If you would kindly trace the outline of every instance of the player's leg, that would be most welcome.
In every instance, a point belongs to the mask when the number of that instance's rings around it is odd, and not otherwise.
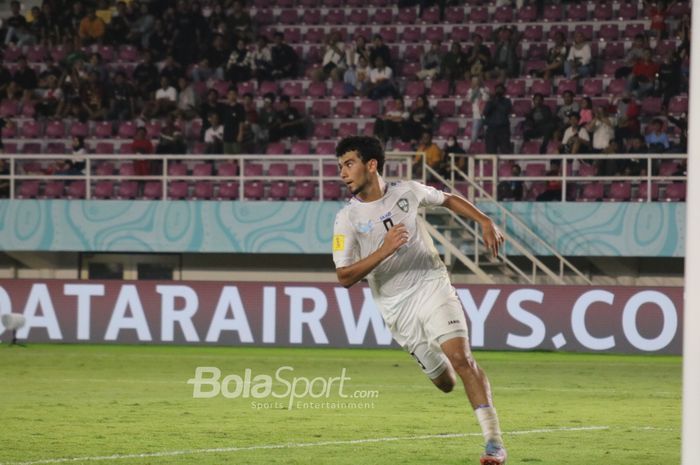
[[[419,365],[423,371],[438,389],[446,393],[452,392],[456,380],[454,372],[445,356],[441,353],[432,349],[427,342],[422,342],[409,349],[410,354]]]
[[[482,465],[499,465],[505,463],[506,453],[503,443],[498,416],[493,404],[490,384],[487,376],[473,357],[466,337],[453,337],[441,342],[441,347],[448,359],[452,368],[462,380],[466,393],[481,427],[483,436],[486,443],[486,450],[481,459]]]

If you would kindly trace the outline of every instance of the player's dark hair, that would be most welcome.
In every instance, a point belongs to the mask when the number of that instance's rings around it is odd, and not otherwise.
[[[373,159],[377,161],[377,171],[382,174],[385,161],[384,149],[381,142],[376,137],[362,136],[350,136],[342,139],[336,146],[336,156],[341,158],[346,152],[356,151],[363,163],[367,163],[369,160]]]

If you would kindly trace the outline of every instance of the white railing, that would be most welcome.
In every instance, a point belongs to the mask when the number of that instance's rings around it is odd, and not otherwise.
[[[55,181],[84,181],[86,185],[85,198],[92,199],[94,186],[97,181],[160,181],[162,185],[162,199],[168,199],[168,184],[173,181],[209,181],[217,183],[238,182],[239,195],[237,199],[244,199],[245,181],[286,181],[290,182],[307,181],[316,183],[319,200],[324,200],[323,183],[330,181],[340,182],[337,172],[332,176],[324,173],[324,165],[337,165],[337,157],[330,155],[261,155],[257,154],[235,155],[124,155],[120,154],[100,155],[85,155],[80,157],[86,162],[84,174],[25,173],[20,164],[31,162],[55,163],[76,158],[72,155],[22,154],[4,154],[0,157],[9,163],[8,174],[0,175],[0,182],[9,181],[9,198],[15,199],[18,182],[33,180],[44,182]],[[98,175],[95,170],[99,164],[107,162],[113,163],[117,172],[120,164],[132,162],[145,159],[151,162],[163,162],[158,174],[146,175]],[[179,175],[168,175],[168,167],[175,163],[183,163],[192,166],[206,162],[211,163],[214,173],[217,166],[223,163],[237,163],[238,170],[236,176],[225,176],[213,174],[209,176]],[[413,153],[387,153],[387,162],[388,180],[410,176]],[[269,164],[283,162],[288,165],[291,174],[293,164],[312,164],[313,173],[309,176],[272,176],[266,173]],[[252,163],[264,165],[263,175],[254,176],[246,175],[246,164]]]

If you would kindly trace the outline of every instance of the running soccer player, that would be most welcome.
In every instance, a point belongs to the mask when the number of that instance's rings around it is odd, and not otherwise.
[[[376,304],[396,341],[413,356],[424,372],[441,391],[450,392],[455,386],[455,374],[461,378],[468,398],[481,427],[486,444],[481,460],[481,465],[503,465],[507,457],[488,379],[473,357],[468,342],[468,330],[464,311],[431,238],[418,221],[420,207],[432,205],[445,207],[462,216],[475,220],[482,226],[485,244],[495,256],[505,238],[491,219],[462,197],[443,192],[414,181],[385,183],[382,177],[385,156],[381,143],[373,137],[352,136],[342,139],[336,147],[341,179],[354,196],[336,216],[333,240],[333,255],[339,283],[348,288],[366,277]]]

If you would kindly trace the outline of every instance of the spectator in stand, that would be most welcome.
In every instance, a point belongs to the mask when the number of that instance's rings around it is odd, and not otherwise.
[[[192,70],[192,78],[194,82],[205,81],[212,79],[224,80],[224,65],[230,55],[230,51],[226,48],[221,35],[216,34],[211,44],[200,61]]]
[[[634,39],[631,46],[625,55],[624,61],[625,65],[619,68],[615,72],[615,78],[619,78],[628,77],[631,73],[634,66],[637,62],[643,58],[645,50],[649,48],[648,42],[644,34],[637,34]]]
[[[96,15],[96,9],[92,7],[88,10],[88,14],[81,20],[78,35],[82,45],[87,46],[95,44],[101,44],[105,36],[106,26],[103,20]]]
[[[364,57],[366,62],[369,63],[369,57],[370,51],[366,43],[365,36],[358,34],[354,37],[354,41],[350,43],[345,47],[346,57],[346,63],[349,68],[358,65],[360,58]]]
[[[557,111],[558,123],[558,128],[561,132],[568,126],[569,122],[569,115],[572,113],[577,113],[580,111],[580,107],[578,103],[574,99],[574,93],[568,90],[562,94],[563,100],[563,104],[559,107]]]
[[[7,45],[11,43],[15,43],[19,46],[30,45],[35,42],[35,38],[30,31],[25,16],[21,14],[21,9],[19,1],[12,1],[10,4],[11,16],[4,21],[7,28],[4,43]]]
[[[89,114],[79,96],[73,96],[63,107],[60,111],[59,118],[64,118],[75,119],[81,122],[86,123],[89,117]]]
[[[217,112],[211,112],[207,118],[209,125],[204,134],[205,149],[205,153],[210,154],[222,154],[224,150],[223,147],[224,127],[221,123],[219,115]]]
[[[609,115],[605,107],[600,106],[595,108],[595,115],[593,119],[586,124],[586,129],[589,134],[592,135],[592,153],[602,153],[606,151],[610,145],[610,144],[615,142],[615,123],[614,118]],[[580,124],[584,125],[581,121]]]
[[[235,0],[232,5],[232,11],[228,18],[228,27],[240,37],[251,38],[253,37],[253,22],[250,15],[244,8],[244,2],[241,0]]]
[[[43,41],[43,32],[45,28],[45,19],[43,14],[38,6],[33,6],[29,12],[26,17],[27,24],[27,28],[30,34],[34,40],[34,42],[47,43]]]
[[[169,115],[164,126],[159,132],[159,137],[156,149],[156,153],[161,154],[185,154],[187,151],[187,147],[182,132],[175,123],[175,119],[174,115]]]
[[[439,173],[444,174],[444,156],[442,151],[437,144],[434,143],[432,139],[432,134],[428,131],[423,131],[420,138],[416,151],[418,152],[415,157],[413,163],[413,171],[414,177],[419,178],[423,177],[423,159],[418,153],[425,152],[425,163],[431,168]],[[429,181],[433,176],[427,176]]]
[[[370,82],[369,76],[370,72],[370,68],[366,58],[364,56],[360,56],[357,64],[348,68],[344,75],[344,81],[345,87],[344,92],[346,97],[353,96],[366,96]]]
[[[639,120],[640,108],[636,101],[632,99],[629,94],[625,93],[620,97],[615,100],[617,126],[615,130],[615,136],[616,142],[619,147],[625,146],[627,140],[635,136],[640,134],[640,125]]]
[[[73,136],[71,146],[72,158],[65,160],[60,168],[55,174],[72,175],[83,175],[86,165],[85,155],[88,153],[85,146],[84,137],[80,136]]]
[[[100,18],[104,23],[107,27],[110,23],[113,15],[117,8],[110,7],[107,0],[99,0],[97,3],[96,13],[95,11],[96,16]]]
[[[340,34],[335,30],[329,34],[327,39],[321,68],[316,70],[314,74],[314,79],[320,82],[330,78],[334,81],[340,81],[342,78],[347,67],[346,60],[346,55]]]
[[[372,41],[372,45],[369,56],[369,63],[374,64],[377,58],[381,57],[385,65],[391,68],[392,66],[392,59],[390,50],[388,46],[384,43],[383,38],[380,34],[374,34]]]
[[[663,122],[659,117],[652,120],[650,125],[650,129],[644,138],[650,152],[655,153],[666,153],[670,148],[670,141],[667,134],[663,130]]]
[[[167,116],[177,108],[177,91],[170,81],[167,77],[160,77],[160,88],[155,93],[155,99],[147,104],[144,109],[143,116],[147,118],[158,118]]]
[[[403,130],[404,124],[409,118],[409,114],[405,109],[403,99],[397,98],[393,100],[393,105],[386,105],[385,113],[379,116],[375,119],[374,130],[374,135],[378,138],[385,144],[392,138],[396,138],[403,137],[405,133]]]
[[[495,89],[495,95],[486,103],[483,113],[486,130],[485,138],[487,154],[504,154],[511,153],[512,147],[510,129],[510,115],[512,112],[512,104],[509,98],[505,97],[505,88],[502,84],[498,84]]]
[[[123,121],[131,119],[135,113],[134,94],[133,86],[127,80],[124,71],[118,71],[115,75],[113,84],[108,94],[109,105],[109,109],[107,113],[107,119],[114,121],[115,120]]]
[[[44,84],[40,89],[37,90],[37,94],[40,99],[36,106],[37,116],[47,118],[53,117],[56,115],[59,105],[63,99],[63,91],[58,85],[58,80],[56,76],[52,74],[50,74],[43,80]]]
[[[153,63],[150,51],[144,49],[142,56],[142,62],[137,65],[132,74],[132,80],[136,85],[136,95],[143,100],[147,100],[151,98],[151,94],[157,90],[159,86],[159,73],[155,64]]]
[[[374,67],[371,68],[369,74],[368,97],[373,100],[378,100],[391,95],[394,98],[398,98],[399,94],[393,82],[393,72],[391,68],[387,66],[382,57],[379,55],[374,63]]]
[[[463,79],[467,70],[467,57],[462,51],[460,43],[455,41],[452,44],[449,52],[444,55],[440,67],[440,77],[448,80],[452,83],[457,80]]]
[[[546,153],[550,141],[557,127],[557,122],[549,106],[544,104],[544,96],[540,93],[536,93],[533,98],[533,107],[525,116],[523,137],[525,142],[537,138],[543,138],[539,150],[540,155]]]
[[[181,65],[175,61],[172,54],[167,54],[164,60],[160,66],[159,76],[168,78],[170,82],[177,82],[178,79],[185,74],[183,70]],[[193,74],[196,68],[193,68]]]
[[[683,113],[677,118],[670,114],[669,115],[667,107],[662,107],[662,115],[666,116],[666,117],[670,123],[677,127],[680,132],[680,137],[679,144],[676,146],[674,151],[678,153],[687,153],[688,122],[686,113]]]
[[[291,138],[304,139],[306,132],[306,121],[304,116],[300,114],[298,110],[294,107],[291,104],[289,96],[285,95],[280,97],[280,107],[277,113],[277,119],[279,122],[279,138]]]
[[[658,41],[666,37],[666,17],[668,13],[668,5],[676,2],[675,1],[660,0],[662,1],[651,0],[653,1],[645,0],[644,5],[647,11],[647,15],[651,20],[649,28],[652,35]]]
[[[580,118],[579,125],[586,125],[593,120],[594,116],[593,110],[593,106],[591,98],[587,96],[580,99],[580,107],[579,114]]]
[[[183,0],[179,0],[176,4],[173,23],[172,48],[176,61],[185,66],[195,63],[198,53],[206,38],[207,32],[206,22],[202,16],[199,2],[194,2],[188,3]]]
[[[278,118],[276,110],[274,108],[275,94],[271,93],[268,93],[263,96],[263,106],[260,111],[258,116],[259,134],[259,142],[261,146],[265,146],[270,140],[279,140],[279,126],[280,122]],[[272,139],[274,135],[276,139]]]
[[[682,76],[681,69],[681,60],[677,53],[673,53],[668,53],[664,58],[663,62],[660,66],[658,73],[657,84],[658,82],[658,91],[663,98],[663,104],[667,106],[671,98],[681,93]]]
[[[421,69],[416,74],[416,76],[419,80],[432,79],[436,78],[440,69],[440,65],[442,61],[442,52],[440,48],[440,41],[436,40],[432,40],[430,46],[421,57]]]
[[[227,98],[224,106],[223,121],[223,152],[226,154],[236,154],[241,153],[241,148],[238,139],[240,129],[239,127],[245,120],[245,110],[243,106],[238,100],[238,93],[235,87],[230,87],[227,93]]]
[[[498,200],[505,201],[503,200],[512,201],[522,201],[523,195],[523,181],[515,180],[511,180],[498,182],[497,193]],[[521,167],[517,164],[513,164],[511,167],[511,177],[519,177],[521,174]]]
[[[123,43],[128,36],[131,30],[131,21],[127,9],[126,3],[123,1],[118,1],[116,4],[116,11],[112,12],[110,9],[111,21],[105,21],[107,26],[105,36],[107,41],[112,44],[117,45]]]
[[[472,76],[470,88],[467,95],[467,100],[471,103],[472,115],[472,120],[471,143],[474,143],[479,138],[483,124],[483,111],[489,99],[489,90],[483,83],[482,79],[478,76]]]
[[[239,126],[239,132],[237,136],[237,143],[240,148],[241,153],[248,154],[256,153],[257,149],[255,141],[256,141],[255,132],[254,132],[252,123],[246,119]]]
[[[72,3],[71,8],[66,11],[61,22],[61,28],[63,37],[67,38],[71,38],[75,36],[75,32],[80,29],[81,21],[85,18],[86,12],[83,3],[78,1]],[[76,41],[79,38],[75,37]]]
[[[293,78],[297,76],[299,61],[299,57],[293,48],[285,42],[283,33],[278,31],[274,33],[274,44],[271,49],[272,67],[271,77],[275,80]]]
[[[256,45],[249,53],[249,60],[251,68],[252,77],[258,80],[259,82],[271,79],[273,66],[271,48],[266,37],[261,35],[257,38]]]
[[[548,181],[547,182],[546,189],[543,193],[539,194],[536,198],[537,201],[562,201],[562,182],[558,179],[553,179]],[[561,166],[558,164],[552,164],[551,168],[546,173],[547,176],[557,177],[561,175]]]
[[[590,153],[590,136],[586,128],[580,125],[580,118],[578,113],[571,113],[569,117],[569,125],[565,131],[561,142],[560,153],[565,154],[569,154]]]
[[[24,90],[28,90],[33,91],[38,85],[38,80],[36,72],[32,68],[28,66],[26,57],[22,55],[19,57],[17,62],[18,66],[14,74],[14,81]]]
[[[95,120],[101,120],[105,118],[107,114],[107,107],[106,103],[107,93],[105,88],[100,81],[98,73],[94,71],[89,73],[88,81],[87,85],[83,86],[80,93],[82,105],[87,112],[90,119]]]
[[[626,175],[636,176],[641,175],[646,175],[647,171],[647,162],[639,159],[622,160],[626,162],[622,167],[622,172]],[[630,138],[626,153],[631,154],[647,154],[649,151],[645,144],[644,139],[641,135],[638,134]]]
[[[0,96],[4,94],[9,84],[13,81],[13,77],[8,68],[4,64],[0,63]]]
[[[89,56],[89,60],[85,63],[85,67],[88,73],[92,72],[96,72],[98,75],[98,80],[103,83],[106,83],[109,79],[110,72],[108,67],[103,63],[102,56],[98,53],[94,53]]]
[[[182,76],[178,78],[178,90],[177,109],[176,113],[178,117],[186,120],[190,120],[196,116],[198,104],[198,97],[193,87],[186,77]]]
[[[158,59],[164,58],[166,52],[172,50],[172,31],[166,29],[164,20],[160,18],[156,18],[154,22],[152,31],[142,40],[147,40],[145,49],[153,51]]]
[[[149,44],[150,36],[154,29],[156,20],[149,7],[149,3],[144,2],[139,4],[139,13],[135,19],[130,25],[130,30],[127,36],[127,41],[142,48],[148,48]]]
[[[413,106],[408,116],[403,125],[403,140],[410,140],[412,143],[416,144],[416,135],[427,131],[432,133],[434,120],[434,113],[430,108],[428,100],[424,95],[419,95],[414,101]]]
[[[199,113],[202,123],[201,133],[200,137],[203,142],[204,138],[204,134],[209,127],[209,116],[213,111],[219,115],[219,121],[221,121],[226,110],[225,105],[221,102],[219,102],[219,93],[214,89],[209,89],[207,93],[207,98],[200,106]]]
[[[569,51],[566,62],[564,64],[565,74],[568,79],[576,79],[593,75],[592,62],[592,55],[590,45],[586,40],[582,32],[578,31],[574,35],[574,42]]]
[[[455,136],[449,136],[442,150],[443,150],[446,172],[451,171],[451,155],[454,155],[455,166],[465,172],[467,171],[467,163],[466,150],[458,142]]]
[[[149,155],[154,153],[154,147],[151,141],[148,139],[145,127],[139,127],[136,131],[135,136],[132,142],[131,147],[134,154],[145,154]],[[142,160],[134,160],[134,167],[136,175],[141,176],[147,176],[152,174],[151,160],[140,159]]]
[[[466,59],[464,67],[468,74],[465,78],[469,78],[478,77],[482,80],[486,77],[484,73],[490,71],[492,65],[491,60],[491,53],[489,48],[483,44],[483,37],[479,34],[472,34],[473,45],[466,51]]]
[[[492,78],[497,79],[502,82],[507,78],[517,77],[519,66],[519,60],[517,56],[517,32],[506,26],[503,26],[496,31],[496,50],[494,54],[491,73]]]
[[[249,128],[252,133],[254,139],[251,144],[255,145],[261,138],[261,131],[259,123],[259,116],[253,94],[248,92],[243,95],[243,106],[245,114],[245,121],[249,124]],[[249,154],[253,152],[245,152]]]
[[[243,39],[238,39],[236,43],[236,48],[231,53],[227,62],[225,75],[226,79],[235,83],[249,80],[252,73],[249,56],[249,52],[246,41]]]
[[[546,59],[546,63],[542,77],[546,79],[551,79],[556,76],[564,75],[564,64],[567,59],[569,50],[564,33],[560,31],[557,31],[554,36],[554,43],[552,47],[547,50]]]
[[[652,60],[652,53],[651,49],[645,49],[643,53],[643,57],[634,64],[631,75],[628,81],[627,90],[635,95],[639,99],[647,96],[653,90],[657,74],[659,70],[659,65]]]

